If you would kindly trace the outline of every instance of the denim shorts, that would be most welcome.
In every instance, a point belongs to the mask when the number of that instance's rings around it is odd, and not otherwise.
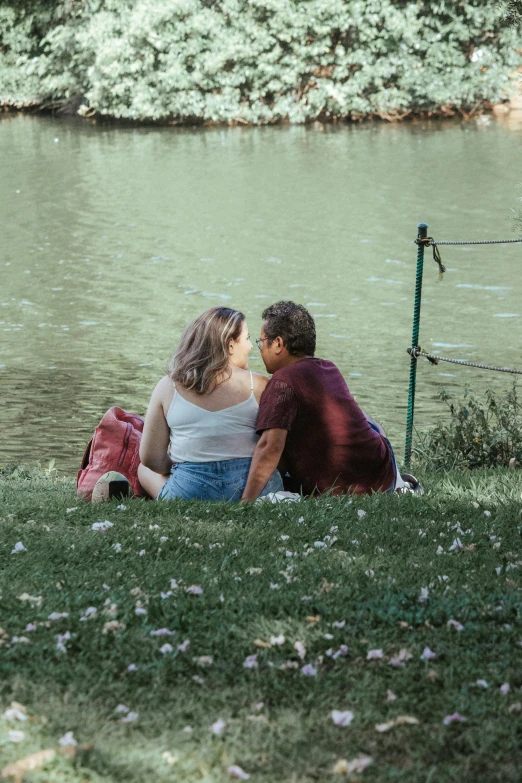
[[[238,458],[229,460],[197,463],[193,462],[176,463],[172,468],[170,477],[164,485],[158,496],[157,500],[170,500],[174,498],[224,501],[240,501],[245,486],[251,463],[251,458]],[[261,496],[284,489],[283,484],[279,473],[276,469],[259,495]]]

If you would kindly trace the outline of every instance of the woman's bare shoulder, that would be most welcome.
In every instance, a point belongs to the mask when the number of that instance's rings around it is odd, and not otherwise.
[[[164,375],[158,382],[153,392],[153,396],[155,396],[158,400],[162,400],[168,395],[172,396],[175,388],[174,384],[169,375]]]
[[[261,373],[252,372],[253,383],[254,387],[254,393],[259,397],[264,390],[267,384],[269,379]]]

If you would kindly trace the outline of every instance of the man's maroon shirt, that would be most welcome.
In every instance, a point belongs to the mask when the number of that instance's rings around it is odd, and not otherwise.
[[[351,394],[343,377],[337,367],[330,361],[317,358],[306,357],[275,372],[262,394],[256,428],[259,434],[268,429],[280,428],[288,431],[283,457],[284,464],[291,477],[291,488],[306,495],[321,493],[332,489],[334,494],[353,492],[358,494],[389,489],[394,479],[395,474],[391,452],[384,438],[370,427],[361,409]]]

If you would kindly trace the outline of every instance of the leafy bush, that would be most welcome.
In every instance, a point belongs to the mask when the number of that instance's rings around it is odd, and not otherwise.
[[[268,123],[282,121],[298,123],[318,119],[360,118],[373,115],[389,119],[399,118],[413,111],[452,113],[456,110],[468,111],[486,101],[499,101],[510,87],[510,74],[522,61],[517,30],[506,22],[501,5],[485,0],[440,0],[428,3],[418,0],[140,0],[64,0],[60,3],[6,0],[0,10],[0,101],[7,105],[53,101],[79,95],[94,112],[119,118],[173,121]]]
[[[512,388],[504,395],[499,395],[490,389],[486,391],[485,401],[478,399],[473,393],[466,391],[462,401],[456,403],[448,392],[442,391],[439,396],[448,406],[451,416],[449,423],[439,424],[426,435],[419,435],[421,446],[416,449],[417,458],[435,468],[442,469],[462,468],[467,469],[500,466],[507,466],[514,456],[519,466],[522,461],[522,422],[521,415],[522,407],[515,383]]]

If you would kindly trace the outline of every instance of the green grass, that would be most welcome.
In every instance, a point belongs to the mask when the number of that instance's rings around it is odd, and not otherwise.
[[[253,781],[300,783],[347,779],[331,772],[336,761],[366,754],[374,761],[357,779],[376,782],[519,781],[522,758],[521,500],[522,478],[519,470],[496,470],[422,476],[428,492],[422,497],[373,496],[360,499],[325,499],[294,504],[251,506],[128,501],[126,510],[78,502],[72,481],[24,470],[0,478],[0,529],[1,587],[0,706],[2,714],[13,699],[25,705],[32,720],[13,723],[0,717],[0,767],[41,749],[56,746],[63,733],[72,730],[80,746],[75,761],[59,756],[44,769],[27,775],[25,781],[160,783],[168,781],[218,783],[231,780],[227,767],[240,764]],[[379,733],[374,727],[399,715],[412,715],[420,722]],[[336,727],[329,714],[336,709],[355,713],[350,727]],[[140,715],[134,723],[123,723],[115,709],[121,703]],[[254,642],[282,634],[286,643],[263,648]],[[413,656],[400,668],[389,663],[402,648]],[[458,710],[467,721],[443,726],[443,717]],[[93,532],[92,524],[107,519],[114,524],[107,532]],[[104,634],[104,623],[116,619],[126,627]],[[220,718],[226,723],[224,733],[214,736],[209,727]],[[65,654],[57,649],[55,637],[68,631]],[[12,729],[26,732],[21,744],[8,741]],[[258,668],[244,669],[245,658],[256,653]],[[383,649],[382,660],[366,660],[370,649]],[[151,630],[172,629],[171,637],[151,637]],[[98,609],[94,618],[79,621],[88,606]],[[426,646],[437,654],[432,661],[419,658]],[[300,673],[306,663],[318,670],[315,677]],[[37,605],[19,598],[23,593],[42,598]],[[302,660],[293,645],[298,640],[307,648]],[[202,586],[202,596],[185,592],[190,585]],[[52,612],[69,613],[66,619],[48,620]],[[452,618],[465,626],[460,632],[446,623]],[[465,549],[447,550],[458,537]],[[176,648],[188,638],[191,646],[185,653]],[[26,636],[30,643],[12,643],[13,636]],[[211,666],[197,661],[200,656],[213,656]],[[27,551],[10,554],[20,540]],[[163,644],[170,643],[174,652],[160,653]],[[426,602],[419,602],[423,588],[429,588]],[[346,645],[346,655],[328,655]],[[137,601],[148,613],[135,615]],[[500,693],[502,683],[510,684],[509,694]],[[387,702],[388,689],[398,698]],[[486,679],[488,688],[474,684]]]

